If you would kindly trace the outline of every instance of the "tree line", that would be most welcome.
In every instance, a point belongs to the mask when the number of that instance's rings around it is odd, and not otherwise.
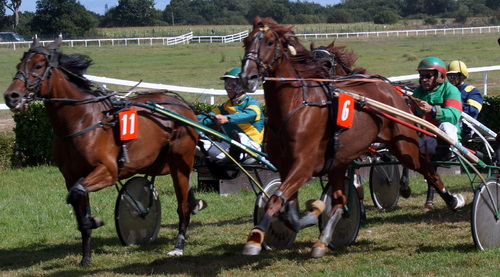
[[[340,4],[324,6],[304,0],[293,1],[283,0],[173,0],[162,10],[156,9],[154,0],[119,0],[117,6],[107,8],[103,16],[87,10],[78,0],[37,0],[36,12],[19,12],[23,0],[0,0],[0,31],[13,31],[23,34],[30,34],[34,33],[52,35],[64,32],[66,38],[83,36],[96,28],[105,27],[173,26],[190,25],[248,25],[256,15],[263,17],[272,17],[280,23],[287,24],[353,23],[358,22],[373,22],[377,24],[394,24],[402,20],[423,19],[426,24],[437,24],[445,18],[451,18],[457,23],[465,23],[472,17],[486,18],[487,23],[498,24],[500,19],[500,0],[342,0]],[[13,15],[6,15],[7,10],[11,11]]]

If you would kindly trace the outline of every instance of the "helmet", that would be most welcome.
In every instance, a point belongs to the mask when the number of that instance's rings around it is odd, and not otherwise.
[[[447,67],[447,73],[460,73],[466,78],[470,77],[469,76],[468,70],[466,64],[461,61],[455,60],[451,62],[450,62]]]
[[[425,57],[419,64],[417,69],[418,71],[423,70],[436,70],[444,75],[446,75],[446,70],[444,62],[440,59],[436,57]]]
[[[221,80],[224,80],[226,78],[239,78],[239,75],[241,71],[241,68],[237,67],[235,67],[226,71],[223,76],[220,77]]]

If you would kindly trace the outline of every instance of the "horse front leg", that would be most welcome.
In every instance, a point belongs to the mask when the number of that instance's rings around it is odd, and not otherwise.
[[[104,225],[104,222],[100,219],[91,215],[91,211],[89,201],[89,196],[87,191],[81,183],[82,179],[77,182],[69,189],[67,199],[67,203],[72,205],[74,210],[77,221],[78,229],[81,233],[82,241],[82,259],[79,265],[86,266],[91,265],[91,238],[92,230]]]
[[[171,175],[173,180],[176,197],[178,206],[177,211],[179,220],[178,231],[173,250],[167,253],[167,256],[182,256],[184,251],[187,231],[190,221],[190,217],[191,211],[195,210],[196,207],[191,207],[189,206],[198,202],[189,199],[194,197],[193,195],[189,195],[194,192],[189,190],[189,175],[191,170],[190,168],[186,169],[178,168],[175,166],[171,166]]]
[[[331,241],[334,230],[337,224],[341,219],[344,212],[344,207],[347,203],[347,198],[345,192],[345,173],[348,166],[342,166],[336,165],[333,170],[329,172],[328,176],[330,185],[332,188],[331,202],[332,209],[330,214],[329,219],[314,245],[312,246],[311,257],[316,258],[321,258],[325,256],[329,245]]]
[[[310,179],[310,175],[304,174],[308,170],[305,166],[301,166],[304,171],[296,171],[301,173],[299,174],[290,174],[270,198],[265,208],[265,213],[260,219],[258,224],[251,230],[246,243],[241,254],[251,256],[260,254],[264,240],[265,234],[268,230],[273,220],[273,217],[280,213],[284,214],[285,221],[285,225],[292,230],[296,232],[300,231],[300,223],[296,207],[298,202],[297,198],[299,189],[304,183]]]

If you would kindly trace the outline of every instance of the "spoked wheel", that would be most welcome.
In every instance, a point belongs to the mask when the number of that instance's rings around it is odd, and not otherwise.
[[[144,245],[155,240],[159,231],[161,216],[161,208],[158,194],[152,183],[147,178],[141,177],[134,177],[126,182],[121,189],[118,195],[115,208],[115,224],[118,235],[123,245]]]
[[[340,247],[349,245],[354,242],[357,237],[360,225],[361,215],[360,199],[354,188],[350,188],[348,195],[348,218],[344,214],[335,227],[330,244],[328,246],[332,249],[336,247]],[[328,221],[332,209],[331,196],[331,185],[328,183],[323,192],[321,198],[321,200],[325,203],[326,207],[319,219],[319,227],[321,233]],[[348,185],[348,178],[346,178],[346,188]]]
[[[500,247],[500,178],[494,177],[488,177],[485,184],[481,184],[476,191],[472,205],[471,222],[472,233],[475,245],[481,250],[488,248]]]
[[[369,184],[372,200],[375,206],[379,209],[383,209],[388,210],[393,209],[397,205],[399,197],[400,187],[400,180],[401,176],[398,164],[391,165],[375,165],[371,167],[370,171]]]
[[[265,234],[265,238],[263,244],[262,243],[263,248],[269,250],[275,248],[285,248],[290,246],[295,240],[297,233],[293,231],[286,227],[284,223],[278,216],[274,216],[270,225],[270,226]],[[259,223],[260,219],[265,213],[265,207],[269,199],[262,191],[257,196],[254,212],[254,222],[256,226]],[[279,177],[275,177],[270,180],[264,187],[264,191],[271,197],[281,184],[281,181]]]

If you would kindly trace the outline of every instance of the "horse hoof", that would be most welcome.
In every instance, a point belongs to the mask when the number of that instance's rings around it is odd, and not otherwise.
[[[426,212],[430,212],[434,210],[434,205],[432,204],[425,204],[423,209],[425,213]]]
[[[87,257],[84,258],[83,257],[80,263],[80,266],[89,266],[91,263],[91,258]]]
[[[181,249],[174,249],[174,250],[167,253],[167,256],[173,257],[178,256],[182,256],[183,254],[183,250]]]
[[[311,255],[312,258],[321,258],[325,256],[327,251],[327,248],[323,246],[317,246],[312,248]]]
[[[199,199],[197,201],[196,207],[190,212],[194,215],[206,208],[208,205],[206,201]]]
[[[249,256],[255,256],[260,254],[262,248],[261,245],[259,245],[251,243],[247,243],[244,247],[242,253],[242,255]]]
[[[466,199],[463,195],[459,194],[456,194],[452,196],[454,197],[450,204],[448,204],[448,206],[451,210],[455,211],[460,208],[464,207],[466,203]]]
[[[97,217],[93,216],[91,217],[92,225],[92,229],[96,229],[104,225],[104,221],[101,219]]]
[[[407,186],[405,187],[401,187],[400,190],[400,194],[403,198],[407,199],[408,198],[411,196],[411,188]]]

